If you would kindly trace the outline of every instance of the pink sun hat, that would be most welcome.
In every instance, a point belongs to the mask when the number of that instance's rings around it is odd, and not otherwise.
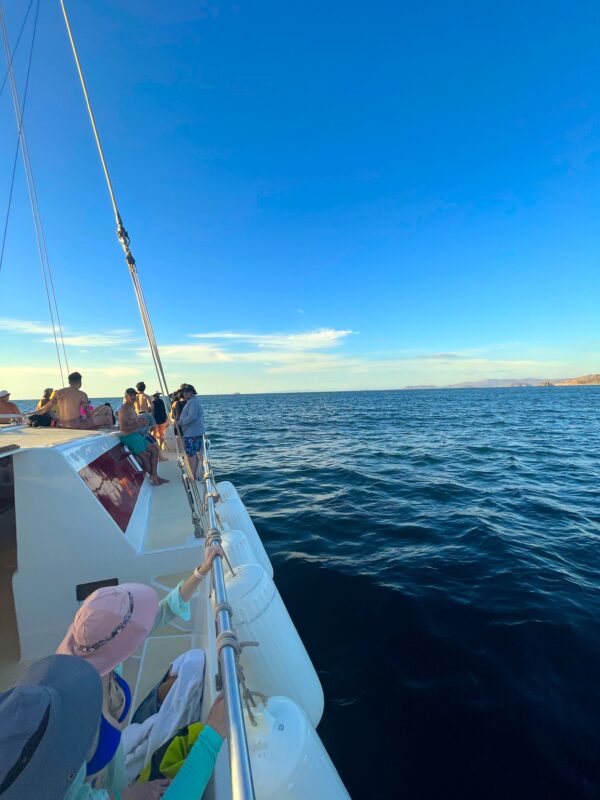
[[[128,658],[143,644],[153,627],[158,609],[158,598],[154,589],[146,585],[133,583],[125,583],[117,586],[105,587],[97,590],[88,597],[78,611],[65,637],[56,650],[57,654],[71,655],[83,658],[97,669],[101,676],[108,674],[119,664]]]

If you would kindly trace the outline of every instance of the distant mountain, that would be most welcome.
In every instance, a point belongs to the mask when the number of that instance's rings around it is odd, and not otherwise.
[[[600,385],[600,372],[570,379],[526,378],[486,379],[442,386],[426,385],[414,385],[403,387],[407,390],[446,389],[483,388],[505,388],[528,387],[557,386],[592,385]]]
[[[545,384],[550,383],[547,379],[529,378],[508,378],[506,379],[488,379],[477,381],[467,382],[445,386],[444,388],[499,388],[528,387],[533,387]]]
[[[556,381],[554,381],[554,385],[559,386],[586,385],[600,385],[600,373],[595,373],[575,378]]]

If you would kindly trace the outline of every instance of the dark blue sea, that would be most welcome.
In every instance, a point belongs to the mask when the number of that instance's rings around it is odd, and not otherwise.
[[[323,682],[327,706],[319,732],[353,798],[463,798],[599,798],[600,787],[600,387],[336,393],[207,397],[205,402],[218,476],[236,483],[274,562],[276,582]]]
[[[514,798],[600,798],[600,387],[213,396],[204,398],[216,473],[237,485],[274,562],[276,582],[317,669],[325,690],[326,708],[319,732],[352,797],[427,800]]]

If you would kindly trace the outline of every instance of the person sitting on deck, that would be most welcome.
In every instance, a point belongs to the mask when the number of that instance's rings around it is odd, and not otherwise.
[[[183,433],[185,449],[194,478],[197,479],[199,463],[202,457],[203,445],[203,436],[205,429],[203,410],[200,398],[192,385],[186,384],[183,390],[183,396],[186,402],[179,418],[179,424]]]
[[[160,485],[169,481],[159,477],[157,471],[159,456],[158,446],[142,433],[142,429],[146,429],[147,422],[145,418],[136,414],[134,408],[137,395],[136,389],[128,388],[125,392],[122,406],[118,409],[118,420],[121,440],[140,461],[145,470],[148,474],[153,485]]]
[[[80,372],[73,372],[68,377],[69,387],[55,390],[47,403],[37,410],[39,414],[46,414],[57,406],[59,421],[59,427],[73,429],[80,429],[85,430],[103,428],[112,428],[112,416],[109,408],[102,405],[94,409],[89,414],[81,415],[81,408],[87,409],[90,405],[88,395],[81,390],[82,378]]]
[[[39,412],[42,407],[46,405],[50,399],[54,390],[53,388],[46,388],[41,399],[38,402],[35,410]]]
[[[38,402],[35,413],[30,415],[28,420],[31,427],[55,427],[59,421],[57,412],[55,408],[51,408],[47,413],[40,413],[40,410],[49,402],[54,390],[53,388],[46,388],[41,399]]]
[[[155,442],[157,441],[156,432],[156,421],[153,414],[153,402],[149,395],[145,393],[146,385],[143,381],[136,384],[137,395],[134,405],[135,411],[138,416],[146,421],[146,426],[139,429],[143,436],[149,437]],[[168,460],[161,455],[159,446],[159,453],[158,460],[164,462]]]
[[[85,777],[84,761],[97,736],[102,706],[102,685],[97,670],[81,659],[66,655],[53,655],[32,664],[26,669],[14,687],[0,694],[0,796],[5,800],[32,800],[37,797],[46,800],[62,800],[80,785]]]
[[[21,419],[22,415],[18,407],[13,403],[9,401],[10,393],[8,390],[0,390],[0,415],[14,415],[14,418]],[[11,424],[12,419],[0,417],[0,424]]]
[[[185,762],[166,792],[167,780],[152,780],[126,788],[133,778],[127,776],[122,734],[131,711],[132,691],[121,674],[121,664],[138,650],[152,632],[169,624],[177,617],[189,621],[191,617],[190,599],[211,568],[214,557],[223,553],[219,547],[213,546],[205,551],[204,561],[187,580],[180,582],[160,603],[154,589],[142,584],[128,583],[100,588],[85,599],[57,650],[57,654],[76,656],[96,668],[101,677],[103,690],[102,713],[98,737],[86,762],[86,783],[76,793],[69,793],[68,800],[107,800],[120,792],[122,800],[154,799],[162,796],[167,800],[186,800],[200,797],[209,779],[226,732],[224,702],[218,697],[210,711],[205,725],[197,724],[198,708],[187,705],[180,710],[180,722],[172,732],[163,729],[165,738],[159,737],[157,746],[161,748],[182,726],[193,724],[198,735]],[[172,664],[165,677],[152,692],[158,709],[178,677],[171,675]],[[203,674],[192,669],[192,679],[196,683],[190,694],[197,695],[203,683]],[[149,770],[145,770],[140,780],[148,780]],[[148,710],[150,695],[142,705]]]

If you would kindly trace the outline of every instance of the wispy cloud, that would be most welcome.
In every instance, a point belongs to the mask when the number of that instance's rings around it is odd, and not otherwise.
[[[225,342],[236,342],[255,346],[260,348],[275,349],[305,350],[328,349],[339,345],[348,337],[356,333],[350,329],[344,330],[339,330],[331,328],[322,328],[314,331],[295,333],[272,333],[262,334],[233,332],[227,331],[190,334],[190,337],[205,340],[219,340]]]
[[[336,348],[355,332],[349,329],[322,328],[317,330],[292,333],[252,333],[228,331],[210,332],[189,334],[189,338],[200,340],[196,343],[185,342],[160,346],[164,360],[189,364],[235,365],[254,364],[261,367],[265,373],[298,373],[317,372],[349,366],[352,362],[343,356],[325,352]],[[148,354],[144,347],[137,350],[140,356]]]
[[[37,321],[10,319],[6,318],[0,318],[0,330],[2,330],[18,334],[41,335],[47,335],[52,334],[53,330],[51,325],[44,324]]]
[[[103,332],[75,332],[63,327],[63,338],[66,346],[89,348],[110,347],[116,347],[132,344],[139,340],[131,329],[113,329]],[[16,334],[40,337],[42,342],[47,343],[54,343],[52,326],[38,321],[0,318],[0,330]]]
[[[160,348],[161,357],[166,360],[179,361],[192,363],[205,364],[217,362],[232,362],[236,360],[236,354],[215,346],[204,344],[196,344],[182,343],[178,344],[161,345]],[[148,348],[141,348],[138,352],[140,355],[149,353]]]
[[[467,357],[465,354],[448,352],[446,353],[439,353],[427,354],[420,357],[426,360],[435,361],[450,361],[463,359]]]
[[[137,340],[132,331],[127,331],[116,330],[103,333],[89,333],[69,335],[64,336],[65,345],[69,346],[86,348],[105,347],[118,347],[127,344],[132,344]],[[44,342],[53,342],[53,338],[45,338]]]

